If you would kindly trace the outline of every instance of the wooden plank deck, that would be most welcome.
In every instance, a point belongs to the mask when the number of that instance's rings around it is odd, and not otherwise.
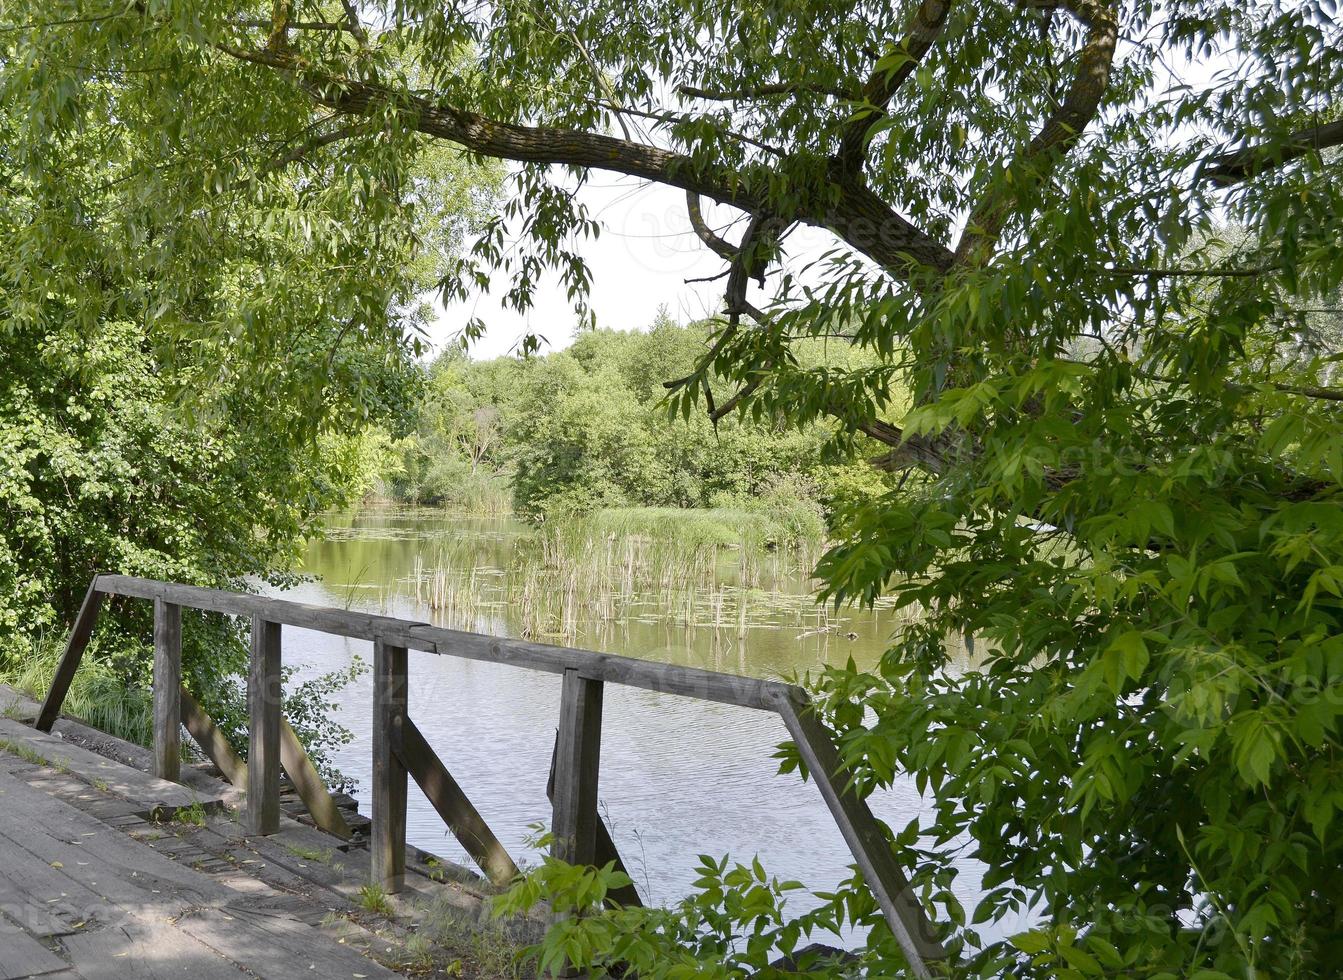
[[[246,976],[285,978],[310,970],[331,978],[391,978],[398,975],[297,919],[253,911],[256,895],[180,863],[10,773],[0,772],[0,973],[3,980],[57,973],[92,980],[103,978],[204,978],[208,980],[244,980]]]
[[[411,940],[427,908],[452,909],[461,922],[482,921],[489,903],[488,886],[477,881],[433,881],[421,874],[408,875],[407,894],[394,901],[394,914],[375,914],[361,907],[359,889],[371,879],[370,855],[341,839],[281,816],[279,833],[269,838],[250,837],[228,809],[206,814],[203,824],[148,819],[165,788],[153,776],[5,719],[0,730],[0,980],[186,980],[266,980],[304,976],[356,980],[475,975],[461,950],[449,950],[433,964]]]
[[[206,810],[218,809],[223,799],[219,794],[203,793],[133,769],[55,736],[43,733],[12,719],[0,718],[0,747],[17,746],[19,751],[44,760],[51,768],[73,772],[87,782],[108,786],[109,791],[123,798],[143,803],[142,813],[147,817],[157,815],[170,820],[181,811],[197,807]]]

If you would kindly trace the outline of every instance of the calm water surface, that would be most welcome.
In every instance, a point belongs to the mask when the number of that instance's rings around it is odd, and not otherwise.
[[[606,685],[601,764],[601,806],[615,841],[644,898],[666,903],[690,893],[696,856],[703,853],[746,861],[758,855],[770,873],[824,892],[846,877],[851,857],[816,788],[794,775],[779,775],[772,756],[787,731],[773,714]],[[505,586],[529,529],[514,521],[458,518],[430,510],[370,510],[334,520],[328,535],[307,547],[303,570],[317,578],[286,593],[304,601],[362,609],[504,636],[523,636],[528,627]],[[549,822],[545,789],[560,704],[559,676],[410,651],[410,715],[518,863],[537,858],[527,843],[535,825]],[[854,658],[861,665],[876,662],[896,624],[893,612],[847,610],[819,621],[810,586],[795,562],[780,559],[748,597],[746,623],[715,624],[705,612],[660,610],[651,600],[613,622],[577,622],[576,634],[532,638],[636,657],[778,679]],[[335,754],[338,767],[360,782],[355,794],[369,812],[371,685],[367,674],[341,693],[339,719],[356,737]],[[285,657],[305,675],[345,667],[356,655],[371,663],[371,644],[286,627]],[[410,842],[463,864],[470,862],[411,780],[408,824]],[[416,576],[447,561],[457,581],[470,581],[475,599],[466,610],[434,610],[417,595]],[[872,799],[875,813],[897,829],[928,809],[909,779]],[[980,896],[979,865],[967,858],[955,891],[968,910]]]

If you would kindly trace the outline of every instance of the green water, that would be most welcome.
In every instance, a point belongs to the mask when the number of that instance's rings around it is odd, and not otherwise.
[[[743,585],[740,561],[726,549],[711,582],[700,581],[668,591],[640,591],[616,601],[618,616],[606,618],[591,609],[593,596],[542,596],[534,600],[551,614],[528,618],[520,607],[518,581],[524,577],[517,551],[536,534],[529,526],[513,520],[460,518],[430,510],[376,509],[334,520],[325,538],[308,544],[303,570],[320,578],[325,599],[341,605],[407,611],[439,624],[496,635],[517,636],[607,652],[772,678],[789,677],[852,657],[862,666],[877,662],[897,622],[891,611],[833,610],[816,603],[808,556],[776,551],[756,557],[750,583]],[[432,607],[433,573],[443,568],[454,585],[453,601],[445,608]],[[562,586],[541,579],[538,586]]]
[[[898,622],[891,610],[823,612],[815,606],[813,585],[793,557],[768,556],[743,588],[740,563],[727,554],[714,575],[668,603],[642,593],[603,603],[581,596],[552,595],[521,598],[519,557],[534,532],[515,521],[459,518],[428,510],[370,510],[333,521],[328,535],[308,546],[303,568],[317,579],[289,592],[293,597],[506,636],[521,636],[611,653],[770,678],[794,677],[828,663],[874,663]],[[779,776],[771,756],[787,732],[772,714],[609,685],[604,702],[600,806],[644,899],[671,902],[689,892],[696,854],[731,855],[744,861],[758,855],[772,873],[826,891],[847,875],[851,857],[815,787],[793,775]],[[559,707],[559,678],[515,668],[414,652],[410,656],[410,713],[515,860],[536,860],[526,843],[534,825],[549,822],[545,787]],[[359,796],[366,795],[370,753],[371,692],[367,677],[343,691],[340,716],[356,737],[336,754],[339,767],[361,781]],[[286,659],[308,672],[342,667],[356,654],[370,660],[370,644],[298,630],[286,631]],[[408,833],[413,843],[462,863],[470,862],[412,783]],[[897,829],[927,811],[911,780],[873,798],[873,811]],[[979,897],[978,868],[967,859],[957,890],[968,907]],[[463,600],[437,610],[429,605],[433,571],[445,565],[439,588]]]

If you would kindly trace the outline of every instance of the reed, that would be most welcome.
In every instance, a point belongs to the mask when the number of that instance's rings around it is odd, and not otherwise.
[[[821,542],[788,537],[777,523],[755,511],[727,508],[695,512],[668,508],[624,508],[554,522],[519,540],[497,576],[482,568],[479,543],[466,535],[451,535],[438,541],[430,558],[418,554],[407,585],[418,603],[431,609],[447,624],[468,628],[504,605],[521,621],[524,636],[573,643],[584,630],[605,632],[635,622],[664,622],[691,631],[706,629],[744,637],[749,629],[791,616],[796,626],[812,629],[801,610],[815,608],[811,596],[797,594],[793,583],[809,574]],[[810,614],[828,624],[828,611]]]

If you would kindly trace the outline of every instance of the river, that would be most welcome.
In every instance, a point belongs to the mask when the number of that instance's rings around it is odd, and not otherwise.
[[[325,536],[307,544],[302,570],[313,578],[285,593],[303,601],[361,609],[503,636],[520,636],[619,654],[769,678],[788,678],[853,657],[860,666],[875,663],[898,621],[890,610],[821,612],[813,601],[812,585],[788,556],[776,557],[754,589],[743,590],[730,561],[710,587],[671,608],[646,598],[597,619],[585,619],[580,606],[558,635],[539,635],[510,586],[517,549],[530,539],[531,529],[515,521],[456,517],[432,510],[368,509],[334,518]],[[603,720],[600,804],[612,835],[645,901],[668,903],[690,893],[697,854],[761,860],[770,873],[824,892],[848,876],[849,853],[816,788],[793,774],[779,776],[773,754],[787,732],[773,714],[608,685]],[[550,816],[545,790],[560,702],[558,676],[412,651],[409,662],[410,714],[504,845],[520,864],[538,860],[527,841]],[[371,686],[367,674],[339,694],[339,720],[353,732],[353,741],[334,752],[337,767],[359,782],[354,793],[367,813],[371,739]],[[292,628],[285,635],[285,659],[305,676],[345,667],[356,655],[371,663],[371,644]],[[407,836],[415,845],[467,865],[470,861],[411,781]],[[910,779],[872,797],[873,811],[897,830],[929,810]],[[446,577],[471,598],[450,608],[431,608],[426,592],[427,571],[448,564]],[[968,911],[981,895],[979,865],[967,857],[954,890]],[[745,612],[726,617],[720,606],[744,601]]]

